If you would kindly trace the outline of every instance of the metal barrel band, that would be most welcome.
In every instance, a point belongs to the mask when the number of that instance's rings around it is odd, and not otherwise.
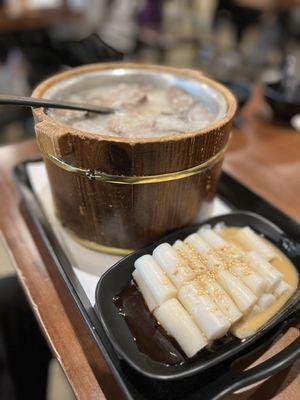
[[[60,168],[66,171],[86,177],[91,180],[97,180],[109,183],[128,185],[147,184],[171,181],[181,179],[195,175],[206,169],[221,159],[228,147],[229,139],[225,146],[221,150],[208,160],[196,166],[184,170],[161,174],[144,176],[134,176],[114,175],[99,171],[77,167],[67,163],[52,155],[48,154],[45,155],[48,159]]]

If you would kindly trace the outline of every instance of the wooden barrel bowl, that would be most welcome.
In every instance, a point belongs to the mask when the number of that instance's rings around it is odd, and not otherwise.
[[[198,71],[161,66],[121,63],[102,63],[75,68],[52,77],[41,83],[33,92],[33,97],[43,97],[50,88],[67,79],[75,77],[79,74],[122,68],[171,74],[200,82],[214,89],[225,98],[227,110],[221,119],[203,129],[178,135],[146,138],[122,138],[81,131],[52,119],[42,107],[33,110],[37,142],[45,161],[56,211],[59,219],[78,241],[92,249],[118,254],[124,254],[148,244],[165,234],[207,215],[208,209],[215,194],[225,150],[229,139],[232,122],[236,109],[236,103],[232,94],[223,86],[205,77]]]

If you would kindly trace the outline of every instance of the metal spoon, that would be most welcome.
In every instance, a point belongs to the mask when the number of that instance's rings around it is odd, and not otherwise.
[[[41,107],[62,109],[77,110],[90,112],[102,114],[108,114],[113,113],[117,110],[111,108],[88,104],[84,104],[69,102],[45,99],[41,98],[27,97],[7,95],[0,95],[0,104],[9,105],[13,105],[29,107]]]

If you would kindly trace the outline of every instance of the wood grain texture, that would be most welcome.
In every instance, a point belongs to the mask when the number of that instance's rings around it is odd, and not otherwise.
[[[58,217],[79,238],[103,245],[128,249],[142,247],[170,231],[195,221],[198,214],[202,212],[213,197],[220,172],[221,162],[216,163],[203,172],[191,177],[162,183],[135,185],[121,185],[92,180],[61,170],[50,161],[46,160],[47,167]],[[111,174],[133,176],[145,176],[185,170],[203,163],[221,151],[227,143],[236,106],[234,98],[227,89],[196,71],[149,65],[141,65],[121,63],[105,63],[77,68],[50,78],[37,87],[33,94],[34,97],[41,97],[45,91],[64,79],[88,72],[119,68],[139,68],[177,74],[198,80],[220,91],[227,101],[228,109],[225,117],[207,128],[186,134],[152,138],[121,138],[81,131],[53,120],[41,109],[34,110],[36,124],[35,128],[39,147],[44,154],[50,154],[78,167],[105,172]],[[116,228],[119,233],[115,235]]]
[[[103,245],[126,249],[143,247],[167,233],[184,225],[195,222],[197,215],[207,215],[207,209],[211,204],[214,196],[221,170],[222,159],[210,168],[194,176],[177,181],[140,185],[121,185],[90,180],[85,177],[73,175],[61,169],[48,160],[45,160],[57,214],[64,225],[80,238]]]

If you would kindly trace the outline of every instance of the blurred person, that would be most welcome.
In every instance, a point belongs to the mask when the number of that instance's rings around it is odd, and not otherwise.
[[[105,20],[99,27],[98,33],[102,37],[104,41],[116,49],[126,54],[131,54],[135,49],[137,41],[138,29],[137,10],[138,0],[111,0],[109,10]]]
[[[54,27],[49,33],[52,38],[58,40],[79,40],[93,33],[98,34],[108,45],[125,54],[130,54],[135,48],[137,37],[137,16],[138,0],[69,0],[69,7],[79,9],[81,13],[80,23],[76,21]]]
[[[130,54],[135,50],[137,39],[137,0],[69,0],[68,6],[71,10],[79,11],[80,17],[68,20],[63,23],[44,29],[0,35],[0,48],[4,50],[13,47],[20,48],[27,62],[28,76],[28,81],[31,88],[37,85],[40,81],[57,72],[63,67],[99,62],[103,60],[103,52],[106,56],[105,59],[114,61],[123,59],[123,54]]]
[[[280,0],[219,0],[217,3],[214,22],[215,27],[224,21],[230,21],[234,34],[236,43],[236,47],[233,51],[236,56],[235,62],[231,67],[245,75],[254,78],[258,76],[261,77],[265,70],[270,67],[274,69],[280,69],[289,47],[291,41],[295,36],[291,28],[291,23],[294,12],[300,5],[299,0],[290,0],[286,1]],[[251,45],[247,44],[248,51],[243,51],[245,43],[243,41],[245,35],[249,28],[256,26],[257,36]],[[234,58],[230,54],[229,62]]]
[[[217,4],[215,16],[215,23],[217,24],[221,18],[228,18],[232,22],[237,42],[238,43],[240,42],[245,31],[252,25],[258,22],[259,18],[261,15],[261,10],[254,7],[249,7],[249,5],[241,5],[238,1],[232,0],[218,0]]]

